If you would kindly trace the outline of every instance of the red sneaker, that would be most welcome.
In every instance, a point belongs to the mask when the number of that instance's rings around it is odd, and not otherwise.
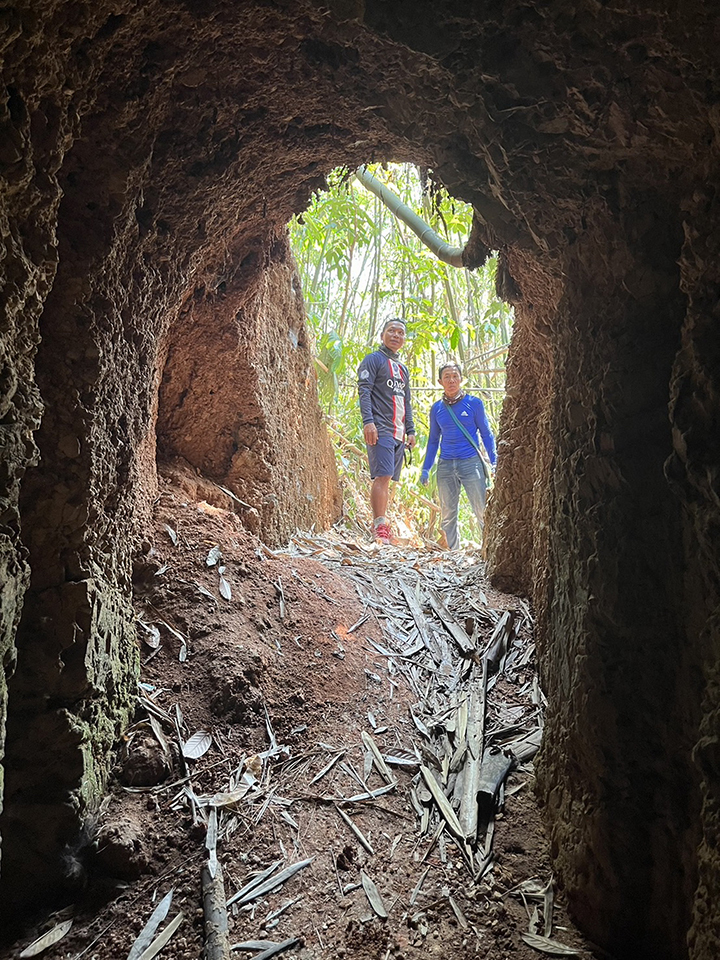
[[[392,545],[392,535],[390,526],[387,524],[380,524],[375,527],[374,533],[376,542],[381,544],[388,545]]]

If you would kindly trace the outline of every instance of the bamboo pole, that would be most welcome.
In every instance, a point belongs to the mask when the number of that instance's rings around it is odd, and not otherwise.
[[[202,877],[203,904],[205,928],[205,952],[206,960],[230,960],[231,955],[230,950],[226,897],[222,868],[219,862],[215,862],[215,869],[211,872],[209,860],[203,867]]]
[[[369,172],[366,167],[362,166],[355,171],[357,178],[387,206],[393,214],[407,224],[418,237],[435,255],[439,260],[456,267],[463,267],[463,248],[453,247],[440,238],[438,234],[397,196]]]

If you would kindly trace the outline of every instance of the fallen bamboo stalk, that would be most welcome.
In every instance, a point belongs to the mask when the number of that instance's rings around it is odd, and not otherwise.
[[[452,615],[445,605],[442,600],[430,591],[427,595],[430,604],[438,615],[442,623],[458,645],[462,654],[468,656],[474,652],[474,648],[468,636],[461,626],[457,623]]]
[[[515,618],[514,612],[509,610],[504,612],[499,621],[490,640],[487,648],[483,656],[493,673],[497,668],[507,652],[512,637]]]
[[[501,786],[512,767],[514,763],[514,759],[502,753],[491,754],[486,753],[483,759],[479,774],[479,779],[477,791],[477,802],[479,810],[479,815],[482,819],[484,827],[492,820],[495,810],[497,796]]]
[[[474,844],[478,828],[478,795],[480,790],[481,772],[484,748],[484,739],[487,681],[487,663],[483,662],[482,675],[473,685],[470,692],[466,732],[467,744],[467,758],[462,770],[462,788],[458,818],[463,828],[467,840]]]
[[[221,863],[215,861],[213,865],[208,861],[203,865],[202,876],[203,906],[204,912],[205,936],[205,954],[206,960],[230,960],[230,947],[225,888]]]

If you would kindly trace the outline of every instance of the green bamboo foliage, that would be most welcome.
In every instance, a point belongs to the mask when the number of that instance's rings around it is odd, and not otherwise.
[[[494,296],[495,259],[474,273],[446,265],[435,258],[428,249],[347,171],[336,171],[328,177],[329,190],[315,195],[307,211],[290,223],[291,241],[300,271],[309,323],[314,341],[321,401],[335,435],[343,437],[347,446],[363,447],[361,426],[357,409],[355,371],[362,357],[378,343],[378,332],[385,319],[401,317],[408,323],[408,339],[403,355],[412,373],[420,449],[425,447],[429,406],[438,397],[437,370],[450,357],[461,361],[470,389],[482,396],[495,431],[502,403],[505,353],[512,328],[512,310]],[[472,208],[440,191],[431,195],[422,190],[418,169],[409,164],[391,164],[369,168],[453,245],[464,246],[471,231]],[[341,447],[340,468],[347,469],[347,458]],[[406,471],[406,486],[414,484],[414,473]]]

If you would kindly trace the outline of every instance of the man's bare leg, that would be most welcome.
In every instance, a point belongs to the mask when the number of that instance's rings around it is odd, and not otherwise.
[[[370,493],[370,502],[374,520],[385,520],[389,496],[390,475],[383,477],[378,477],[373,480]]]

